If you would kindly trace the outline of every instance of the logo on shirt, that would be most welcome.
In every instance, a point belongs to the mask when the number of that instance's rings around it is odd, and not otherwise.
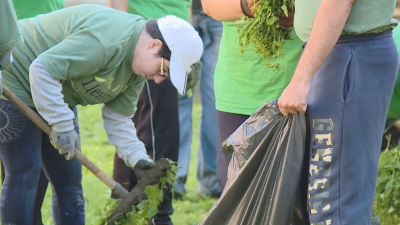
[[[89,99],[95,98],[98,102],[104,103],[114,98],[120,93],[126,90],[127,86],[125,85],[118,85],[115,87],[111,86],[115,78],[110,76],[108,79],[98,78],[100,77],[94,77],[90,80],[86,82],[81,83],[82,86],[84,90],[83,94],[88,95]]]

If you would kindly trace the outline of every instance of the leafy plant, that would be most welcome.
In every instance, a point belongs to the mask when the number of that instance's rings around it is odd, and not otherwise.
[[[148,199],[141,201],[137,206],[133,206],[131,211],[125,214],[126,218],[115,223],[117,225],[129,225],[133,224],[138,225],[147,225],[149,220],[157,214],[159,205],[161,204],[163,197],[163,192],[167,186],[172,187],[170,191],[173,191],[173,186],[175,183],[176,177],[175,175],[178,169],[176,164],[174,161],[167,159],[171,165],[171,168],[166,171],[166,175],[160,178],[159,183],[153,186],[147,186],[144,191]],[[111,214],[118,206],[122,200],[110,199],[106,205],[104,209],[104,215],[97,224],[102,225],[107,225],[107,219]]]
[[[376,191],[374,202],[373,209],[375,216],[379,216],[382,225],[400,225],[400,184],[399,180],[400,174],[400,148],[394,148],[396,149],[386,150],[382,153],[381,153],[379,165],[378,176]]]
[[[243,53],[246,47],[251,43],[253,44],[255,52],[261,54],[268,67],[279,70],[281,65],[278,63],[271,63],[270,58],[276,59],[280,57],[284,57],[284,40],[291,40],[291,31],[287,30],[287,31],[280,29],[280,26],[278,22],[279,16],[282,12],[288,17],[288,7],[293,9],[294,0],[260,0],[259,5],[255,11],[255,18],[251,18],[245,17],[235,23],[239,31],[238,37],[240,50]]]

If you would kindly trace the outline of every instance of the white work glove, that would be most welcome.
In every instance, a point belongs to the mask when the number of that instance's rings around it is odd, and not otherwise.
[[[78,133],[74,130],[70,130],[72,131],[63,132],[59,132],[51,131],[50,134],[50,141],[53,146],[59,151],[59,154],[64,155],[67,160],[70,160],[74,158],[75,154],[75,147],[79,149],[80,149],[80,139]]]

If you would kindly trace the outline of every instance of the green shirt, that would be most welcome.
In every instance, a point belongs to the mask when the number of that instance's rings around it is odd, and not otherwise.
[[[392,18],[397,0],[356,0],[353,4],[349,17],[347,20],[344,28],[342,34],[353,34],[353,35],[365,33],[378,33],[390,28],[392,29],[397,25],[397,21]],[[307,42],[318,9],[322,0],[296,0],[295,5],[296,11],[294,21],[294,27],[299,37],[302,41]]]
[[[191,0],[128,0],[128,12],[134,14],[140,15],[147,19],[155,18],[159,18],[166,15],[174,15],[187,21],[189,21],[190,17],[190,12]]]
[[[267,101],[278,99],[290,81],[296,67],[302,51],[302,43],[293,31],[293,40],[285,42],[285,55],[286,67],[283,59],[278,60],[281,65],[280,71],[274,71],[266,66],[264,61],[261,55],[254,53],[253,46],[249,45],[243,54],[240,53],[239,46],[237,40],[237,28],[233,27],[231,22],[223,22],[223,32],[219,52],[218,62],[216,68],[214,82],[215,87],[216,105],[217,110],[230,113],[250,115],[260,107]]]
[[[400,71],[400,67],[399,69],[398,76],[396,81],[392,97],[388,113],[388,118],[399,119],[400,119],[400,81],[399,77]],[[396,27],[393,31],[393,37],[395,42],[397,46],[397,50],[399,53],[400,55],[400,28],[398,27]]]
[[[34,17],[40,14],[44,14],[50,12],[64,8],[64,0],[13,0],[13,3],[15,7],[18,19],[22,19]]]
[[[4,52],[11,49],[20,44],[24,41],[18,26],[17,17],[12,3],[11,0],[0,0],[0,52]]]
[[[136,108],[136,104],[144,83],[145,79],[132,73],[131,65],[135,47],[140,34],[145,24],[145,20],[139,16],[126,13],[99,5],[79,5],[24,20],[20,20],[19,24],[26,42],[13,50],[14,62],[7,70],[3,71],[3,83],[23,101],[30,106],[34,107],[30,91],[29,74],[29,66],[35,58],[39,58],[52,76],[62,82],[64,101],[70,106],[104,103],[115,112],[125,115],[133,115]]]

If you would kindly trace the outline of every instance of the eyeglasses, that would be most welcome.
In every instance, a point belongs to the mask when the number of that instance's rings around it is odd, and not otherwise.
[[[165,79],[170,79],[170,76],[168,76],[164,75],[164,58],[162,57],[161,56],[160,72],[159,76],[163,77]],[[198,64],[199,63],[195,63],[190,66],[192,71],[195,69]]]
[[[159,76],[163,77],[165,79],[170,79],[169,75],[168,78],[165,74],[164,76],[164,59],[165,58],[161,57],[160,72]]]

